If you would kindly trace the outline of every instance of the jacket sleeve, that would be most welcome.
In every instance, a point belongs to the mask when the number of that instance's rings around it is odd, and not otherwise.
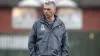
[[[65,30],[64,34],[63,35],[62,41],[61,52],[62,56],[69,56],[68,51],[69,46],[68,39],[67,31]]]
[[[36,30],[36,25],[35,22],[31,30],[28,42],[28,44],[29,56],[36,56],[35,52],[36,46],[36,37],[37,39]]]

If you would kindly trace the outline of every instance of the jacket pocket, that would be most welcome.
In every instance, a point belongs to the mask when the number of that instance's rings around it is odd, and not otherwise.
[[[44,55],[45,50],[46,52],[47,45],[43,43],[39,44],[39,50],[42,56],[43,53]]]
[[[53,55],[56,56],[61,56],[61,53],[59,49],[55,49],[53,52]]]

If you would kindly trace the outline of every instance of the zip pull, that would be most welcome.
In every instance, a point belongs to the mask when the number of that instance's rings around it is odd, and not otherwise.
[[[60,25],[59,28],[61,27]]]

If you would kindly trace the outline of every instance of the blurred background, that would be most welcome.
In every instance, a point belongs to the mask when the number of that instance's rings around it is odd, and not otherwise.
[[[69,38],[69,56],[100,56],[100,23],[100,0],[50,0],[55,2],[57,6],[57,11],[56,13],[63,22],[64,20],[64,22],[66,26]],[[43,14],[41,5],[48,0],[0,0],[0,56],[29,56],[28,53],[28,41],[30,29],[32,28],[32,26],[37,19]]]

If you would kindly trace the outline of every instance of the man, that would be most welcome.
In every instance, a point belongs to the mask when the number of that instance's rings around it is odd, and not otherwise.
[[[35,22],[31,31],[31,32],[28,44],[30,56],[68,56],[68,37],[66,31],[65,25],[64,24],[57,16],[56,14],[55,16],[56,8],[55,3],[50,1],[49,1],[43,5],[43,10],[44,14],[41,16],[40,20],[39,20]]]

